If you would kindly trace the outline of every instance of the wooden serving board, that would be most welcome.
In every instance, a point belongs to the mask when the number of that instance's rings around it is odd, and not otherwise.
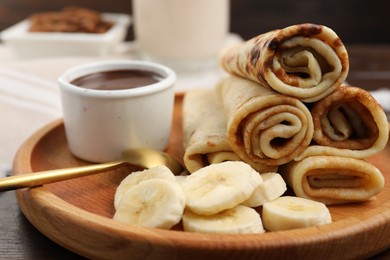
[[[116,187],[120,182],[132,169],[124,168],[91,176],[49,184],[36,188],[17,190],[17,197],[21,210],[33,225],[50,239],[68,249],[89,258],[119,259],[123,258],[142,259],[149,258],[168,259],[233,259],[264,258],[314,259],[326,256],[327,259],[365,258],[390,248],[390,157],[390,145],[388,144],[385,150],[369,160],[381,170],[386,180],[386,186],[376,199],[368,202],[329,207],[333,220],[331,224],[316,227],[277,232],[268,232],[264,234],[238,235],[206,234],[185,232],[180,230],[180,225],[173,230],[163,230],[143,227],[115,222],[111,219],[114,213],[113,200]],[[19,150],[14,163],[14,173],[18,174],[88,164],[71,155],[68,149],[62,121],[58,120],[45,127],[30,137]],[[176,95],[173,132],[168,152],[181,161],[183,153],[182,143],[181,116],[182,95]]]

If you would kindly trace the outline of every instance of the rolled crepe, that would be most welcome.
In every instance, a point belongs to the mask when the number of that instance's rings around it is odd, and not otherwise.
[[[305,102],[314,102],[324,97],[334,91],[337,86],[344,82],[348,72],[349,66],[348,54],[345,47],[342,42],[334,31],[322,25],[308,24],[300,24],[264,33],[247,41],[227,48],[221,52],[220,61],[221,66],[229,73],[249,79],[264,85],[268,85],[275,90],[283,94],[296,97]]]
[[[185,95],[183,106],[183,123],[184,145],[185,150],[184,159],[184,164],[189,172],[193,172],[210,164],[226,161],[241,161],[237,154],[231,148],[227,141],[226,129],[227,125],[224,111],[221,103],[216,94],[214,89],[197,89],[188,91]],[[253,162],[248,162],[252,167],[260,172],[271,171],[275,171],[277,167],[272,167]]]
[[[279,168],[279,170],[286,182],[293,190],[296,196],[322,202],[328,205],[365,201],[369,200],[379,193],[384,188],[384,178],[380,171],[374,166],[363,160],[334,156],[312,156],[298,162],[291,162]]]
[[[316,155],[331,155],[349,157],[363,159],[371,156],[379,152],[384,149],[388,141],[389,133],[389,126],[386,115],[378,102],[372,97],[370,93],[363,89],[350,86],[340,86],[331,94],[319,101],[313,104],[311,111],[314,125],[314,132],[313,139],[316,144],[312,145],[296,158],[296,160],[301,160],[306,157]]]
[[[251,161],[267,165],[279,165],[284,164],[292,160],[298,155],[304,151],[311,141],[313,133],[313,124],[310,112],[306,106],[298,99],[280,94],[269,88],[262,86],[255,82],[238,77],[232,76],[221,79],[218,83],[216,89],[225,110],[227,121],[227,136],[228,142],[231,147],[242,160],[246,162]]]

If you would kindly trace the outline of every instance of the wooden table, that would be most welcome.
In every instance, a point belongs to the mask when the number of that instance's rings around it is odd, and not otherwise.
[[[22,214],[17,204],[14,191],[9,191],[0,193],[0,228],[1,232],[0,241],[0,259],[39,259],[43,260],[48,259],[85,259],[79,256],[56,244],[47,238],[34,228]],[[350,84],[368,89],[375,89],[381,87],[386,87],[390,88],[390,45],[356,45],[352,46],[347,46],[350,56],[351,65],[348,81]],[[390,259],[390,244],[389,249],[376,256],[372,259]]]

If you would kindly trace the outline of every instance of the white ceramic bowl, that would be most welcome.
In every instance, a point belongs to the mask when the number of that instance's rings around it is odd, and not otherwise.
[[[93,162],[105,162],[119,159],[126,150],[139,147],[144,147],[162,150],[166,148],[169,142],[172,123],[174,102],[174,87],[176,80],[176,75],[174,71],[167,67],[159,64],[145,61],[125,60],[113,60],[90,63],[74,67],[65,72],[59,79],[59,84],[63,109],[64,122],[67,139],[71,152],[78,157]],[[80,77],[91,74],[104,71],[124,70],[133,69],[153,72],[158,74],[163,78],[156,83],[142,87],[119,90],[101,90],[89,89],[76,86],[70,83]]]
[[[84,55],[91,56],[91,55],[100,56],[114,53],[119,44],[125,39],[131,20],[129,15],[124,14],[104,13],[102,15],[103,19],[115,23],[107,32],[102,34],[82,33],[41,32],[29,32],[28,29],[30,25],[29,19],[26,19],[1,32],[0,37],[3,42],[12,49],[17,57],[24,59],[41,57],[56,56]]]

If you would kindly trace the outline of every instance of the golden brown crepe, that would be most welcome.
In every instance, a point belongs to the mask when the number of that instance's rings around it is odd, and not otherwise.
[[[189,172],[193,172],[210,164],[226,161],[236,161],[241,160],[231,148],[227,141],[226,132],[226,120],[224,111],[214,89],[197,89],[188,91],[185,95],[183,106],[183,121],[184,143],[185,152],[184,157],[184,164]],[[274,171],[278,167],[270,166],[266,166],[253,162],[248,162],[253,168],[259,171]]]
[[[296,196],[310,199],[322,202],[328,205],[364,201],[370,200],[382,190],[384,186],[384,178],[380,171],[374,166],[363,160],[334,156],[313,156],[297,162],[295,161],[282,166],[279,170],[289,186],[292,188]]]
[[[231,76],[221,79],[218,83],[216,87],[217,92],[225,110],[227,121],[227,136],[228,142],[233,150],[243,161],[247,162],[251,161],[267,165],[280,165],[288,162],[304,151],[311,141],[313,133],[313,124],[310,112],[302,102],[295,98],[280,94],[269,88],[263,86],[258,83],[238,77]]]
[[[334,91],[336,87],[343,83],[347,75],[349,67],[348,55],[345,47],[335,32],[329,28],[321,25],[311,24],[300,24],[268,32],[242,43],[229,47],[222,51],[220,58],[220,64],[226,71],[234,75],[240,76],[268,86],[280,93],[291,96],[296,97],[305,102],[314,102],[324,97]]]
[[[296,160],[301,160],[306,157],[316,155],[331,155],[349,157],[360,159],[369,157],[379,152],[384,149],[388,141],[389,131],[389,127],[386,115],[381,107],[368,91],[360,88],[349,86],[340,86],[333,93],[313,104],[311,111],[314,124],[314,132],[313,139],[316,144],[312,145],[296,158]]]

